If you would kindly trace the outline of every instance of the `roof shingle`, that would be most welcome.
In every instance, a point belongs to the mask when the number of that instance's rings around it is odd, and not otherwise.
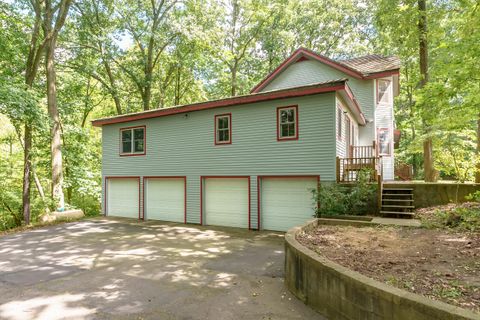
[[[400,59],[395,56],[387,56],[387,57],[377,54],[373,54],[355,58],[342,60],[337,60],[337,62],[347,67],[355,70],[363,74],[364,76],[381,72],[396,70],[400,68]]]

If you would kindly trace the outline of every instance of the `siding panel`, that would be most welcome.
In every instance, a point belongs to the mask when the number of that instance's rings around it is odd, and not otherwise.
[[[163,117],[125,123],[103,126],[103,147],[102,170],[104,176],[187,176],[187,223],[200,223],[200,176],[225,175],[251,175],[251,224],[254,229],[257,224],[257,198],[256,175],[294,175],[305,174],[320,175],[323,181],[335,181],[335,93],[326,93],[307,97],[296,98],[200,111]],[[146,156],[119,157],[119,128],[135,125],[146,125]],[[287,141],[277,141],[276,128],[276,107],[294,105],[299,105],[299,140]],[[214,145],[214,115],[223,113],[232,113],[232,145]]]
[[[359,102],[366,119],[374,120],[375,107],[374,90],[374,80],[361,80],[350,77],[342,72],[317,61],[309,60],[299,62],[295,63],[290,66],[265,87],[262,91],[267,91],[315,83],[343,78],[349,78],[348,84]],[[371,145],[375,137],[375,125],[373,121],[364,126],[359,128],[359,143],[362,145]]]

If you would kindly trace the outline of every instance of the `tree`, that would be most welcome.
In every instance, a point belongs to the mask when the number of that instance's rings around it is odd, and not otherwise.
[[[418,0],[419,22],[418,20],[419,38],[419,65],[421,78],[419,84],[419,88],[421,89],[425,87],[429,80],[428,61],[428,38],[427,15],[426,0]],[[437,174],[434,166],[433,147],[433,140],[431,136],[431,128],[427,120],[424,117],[423,122],[425,127],[426,137],[423,143],[424,157],[424,176],[426,182],[433,182],[437,180]]]
[[[52,196],[57,203],[57,208],[63,209],[65,205],[63,189],[63,174],[62,153],[61,146],[62,142],[61,137],[61,122],[57,103],[56,80],[55,57],[55,51],[57,43],[58,35],[64,24],[72,1],[70,0],[61,0],[56,3],[48,1],[37,0],[33,3],[35,12],[41,12],[43,17],[42,26],[44,34],[45,52],[45,65],[47,88],[47,95],[48,111],[51,121],[51,155],[52,177]]]
[[[2,98],[4,106],[16,106],[17,110],[13,110],[7,111],[11,119],[19,124],[23,124],[23,147],[24,154],[23,161],[23,176],[22,207],[23,219],[26,224],[30,224],[31,210],[31,186],[32,164],[31,156],[32,144],[33,125],[36,102],[33,98],[32,92],[35,79],[37,75],[41,58],[44,52],[45,44],[41,37],[41,25],[42,17],[40,11],[34,10],[34,17],[31,25],[28,25],[31,34],[28,46],[23,40],[28,41],[18,34],[22,34],[22,27],[20,21],[23,19],[18,15],[14,6],[5,4],[0,8],[0,12],[6,23],[13,27],[13,29],[6,29],[7,33],[5,39],[0,42],[6,45],[10,43],[7,41],[17,41],[21,38],[20,42],[13,42],[11,47],[0,50],[6,56],[1,61],[8,61],[11,63],[2,66],[2,70],[11,70],[4,82],[11,82],[11,87],[6,85]],[[17,73],[24,73],[23,83],[25,84],[24,89],[20,89],[19,83],[14,78]],[[19,56],[26,54],[25,63],[20,62],[20,60],[12,60]],[[11,49],[25,48],[27,50],[18,52]],[[37,185],[40,193],[44,193],[40,185]],[[13,67],[18,69],[12,71],[12,65],[13,63]],[[8,30],[13,30],[9,35]],[[19,133],[19,139],[22,138]]]
[[[153,82],[155,77],[154,72],[163,52],[173,41],[177,36],[177,32],[172,28],[173,24],[170,20],[174,17],[172,12],[178,3],[176,0],[161,0],[143,1],[121,0],[117,6],[117,12],[121,18],[122,27],[133,40],[135,45],[126,55],[124,61],[115,60],[118,65],[133,82],[137,89],[142,101],[143,110],[149,110],[151,106]],[[134,63],[125,63],[132,58]]]
[[[72,28],[72,34],[73,38],[77,38],[74,44],[79,46],[79,50],[75,50],[76,56],[68,62],[75,71],[88,77],[92,77],[103,85],[114,101],[116,112],[119,115],[123,113],[121,94],[119,86],[119,77],[118,68],[115,68],[113,61],[120,56],[118,48],[113,42],[113,37],[118,27],[118,19],[113,18],[114,14],[114,6],[113,1],[107,0],[102,1],[91,1],[75,2],[74,7],[79,13],[78,21]]]

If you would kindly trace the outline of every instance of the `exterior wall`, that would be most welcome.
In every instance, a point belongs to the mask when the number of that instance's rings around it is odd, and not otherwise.
[[[393,101],[393,80],[390,89],[390,93],[392,100],[390,103],[376,103],[375,121],[375,125],[377,129],[382,128],[387,128],[390,130],[391,146],[390,156],[382,156],[383,170],[383,179],[388,181],[394,180],[394,151],[393,138],[394,122]],[[375,97],[377,97],[377,85],[375,85]],[[386,79],[392,80],[391,77]]]
[[[348,78],[348,83],[359,103],[367,119],[373,121],[364,126],[359,127],[359,145],[371,145],[376,136],[374,120],[375,120],[375,109],[374,80],[361,80],[350,77],[342,72],[317,61],[311,60],[304,60],[290,65],[285,71],[281,73],[262,90],[263,92],[278,89],[305,85],[320,82]]]
[[[341,137],[338,137],[338,114],[339,113],[335,112],[335,118],[336,154],[339,157],[344,158],[348,157],[347,142],[346,138],[347,136],[347,123],[346,118],[349,117],[350,119],[351,125],[353,124],[355,128],[355,132],[354,143],[358,145],[358,132],[359,128],[358,124],[352,114],[350,110],[346,107],[344,102],[337,96],[337,101],[336,105],[342,109],[342,132]],[[343,112],[347,112],[346,114]]]
[[[361,80],[350,77],[342,72],[317,61],[311,60],[304,60],[291,65],[267,85],[262,91],[267,91],[310,84],[320,82],[344,78],[349,78],[348,84],[351,88],[361,107],[369,123],[365,126],[358,126],[358,145],[372,145],[372,141],[377,140],[377,128],[389,128],[392,139],[393,137],[393,126],[394,120],[393,107],[393,103],[378,105],[376,95],[376,80]],[[383,162],[383,174],[384,180],[394,180],[394,153],[392,148],[391,156],[384,156],[382,160]],[[337,140],[337,155],[341,157],[345,157],[346,153],[345,139]],[[393,96],[393,90],[390,94]]]
[[[271,101],[231,107],[219,108],[125,123],[103,126],[103,148],[102,169],[103,177],[112,176],[186,176],[187,192],[187,223],[200,223],[200,176],[230,176],[239,175],[251,177],[251,228],[257,228],[257,175],[320,175],[322,181],[335,181],[335,93],[325,93],[312,96]],[[146,125],[146,156],[119,156],[119,129],[138,125]],[[298,118],[299,140],[277,141],[276,107],[298,105]],[[214,145],[214,116],[223,113],[232,113],[232,145]],[[143,178],[140,187],[143,188]]]

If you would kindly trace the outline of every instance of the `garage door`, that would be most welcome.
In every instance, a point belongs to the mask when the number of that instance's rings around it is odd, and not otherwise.
[[[208,178],[204,180],[205,192],[204,200],[205,202],[205,223],[208,225],[227,226],[234,227],[248,228],[249,196],[249,178]]]
[[[261,210],[260,214],[261,220],[261,228],[266,230],[285,231],[295,226],[300,225],[313,218],[314,212],[314,203],[311,190],[317,187],[317,178],[263,178],[261,181],[261,191],[260,198]]]
[[[149,178],[145,180],[145,218],[148,219],[177,222],[184,222],[185,208],[185,182],[184,178]]]
[[[106,191],[107,195],[107,203],[106,207],[107,211],[107,216],[114,216],[134,218],[139,219],[139,178],[109,178],[107,181],[107,187]]]

